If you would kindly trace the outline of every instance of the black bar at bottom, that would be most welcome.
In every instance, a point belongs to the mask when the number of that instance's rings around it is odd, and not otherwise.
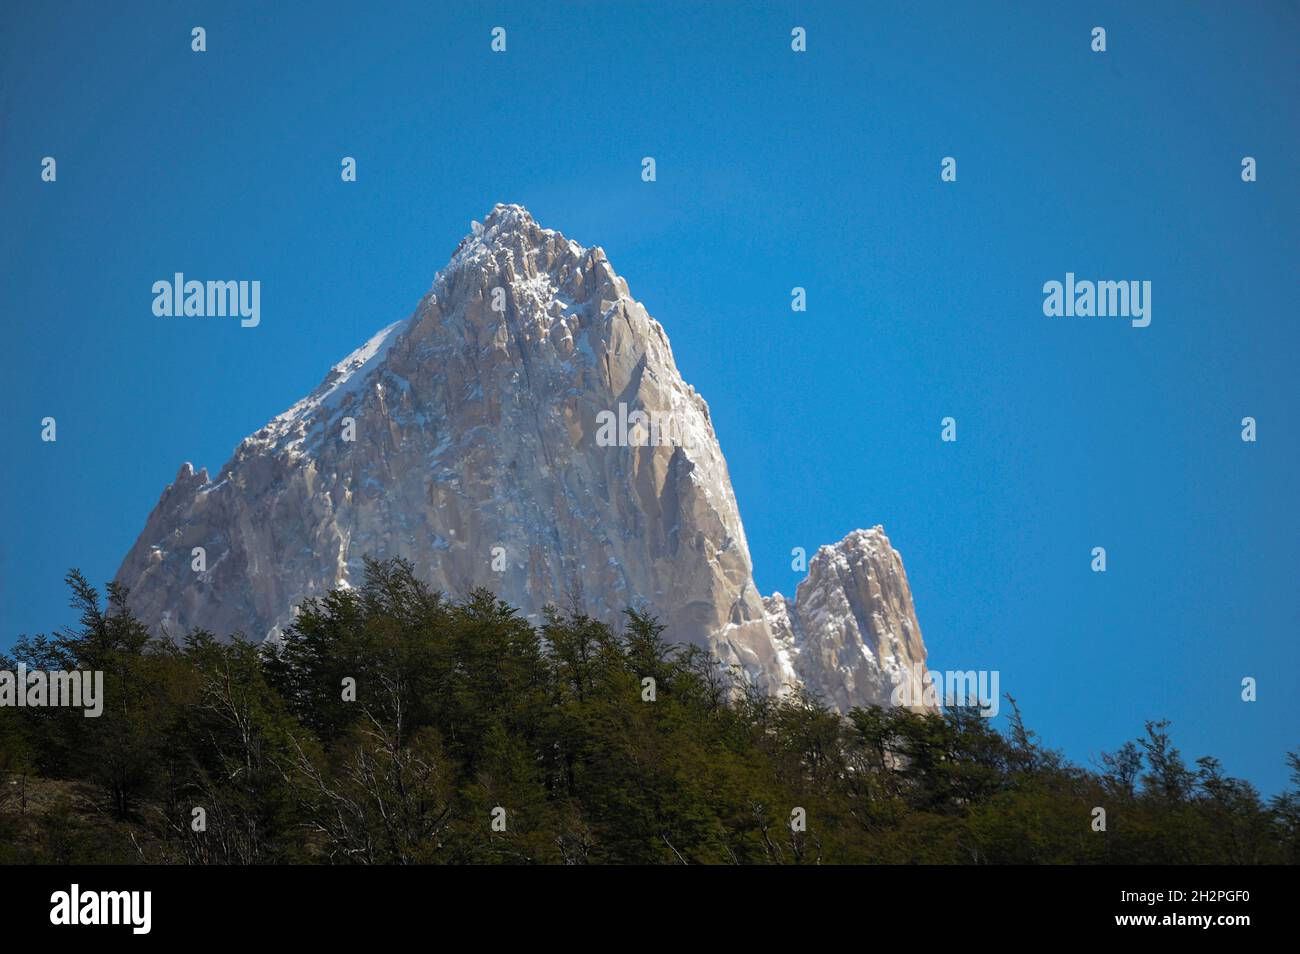
[[[351,937],[373,941],[377,932],[427,931],[432,924],[524,936],[543,937],[562,922],[578,932],[614,920],[649,939],[693,935],[704,925],[728,940],[784,922],[811,934],[870,936],[872,923],[924,937],[1013,938],[1039,928],[1068,937],[1102,934],[1183,937],[1196,933],[1226,941],[1259,928],[1284,929],[1295,915],[1283,910],[1290,898],[1293,870],[1279,867],[1016,868],[980,867],[825,867],[817,869],[519,868],[227,867],[104,867],[0,867],[7,939],[76,933],[80,941],[118,939],[126,943],[199,940],[206,944],[279,938],[337,943]]]

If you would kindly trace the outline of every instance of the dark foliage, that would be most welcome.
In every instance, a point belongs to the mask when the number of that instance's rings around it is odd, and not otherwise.
[[[454,603],[425,588],[402,561],[368,564],[367,584],[307,603],[280,644],[261,647],[196,631],[177,644],[150,639],[117,586],[104,599],[75,571],[68,577],[80,625],[51,637],[23,638],[0,666],[104,671],[106,704],[99,719],[63,708],[0,708],[0,862],[321,863],[1293,863],[1300,857],[1300,757],[1292,753],[1293,788],[1266,803],[1245,781],[1226,777],[1213,757],[1187,766],[1163,722],[1148,722],[1144,736],[1102,756],[1096,772],[1069,765],[1025,727],[1014,699],[1005,735],[971,709],[932,714],[870,708],[840,716],[803,692],[776,700],[756,693],[699,649],[667,645],[655,620],[630,611],[621,633],[587,617],[551,615],[536,629],[485,590]],[[1106,831],[1094,830],[1094,809],[1105,809]]]

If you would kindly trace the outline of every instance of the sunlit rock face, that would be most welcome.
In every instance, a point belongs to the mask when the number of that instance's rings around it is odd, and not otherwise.
[[[890,705],[894,687],[924,671],[926,653],[902,561],[879,525],[869,530],[856,530],[834,545],[822,546],[809,562],[808,575],[798,586],[793,603],[778,593],[764,599],[771,631],[803,683],[821,694],[824,699],[842,711],[867,704]]]
[[[859,531],[815,556],[792,609],[779,595],[765,602],[755,589],[748,547],[727,470],[704,399],[679,376],[665,331],[632,296],[599,247],[585,248],[540,225],[520,206],[499,205],[464,239],[412,315],[386,328],[334,367],[312,393],[243,441],[215,479],[186,464],[166,490],[117,574],[140,616],[173,638],[193,627],[258,639],[278,634],[304,599],[361,581],[364,557],[406,557],[428,583],[455,597],[483,585],[531,617],[552,604],[617,623],[625,606],[651,610],[666,624],[668,639],[704,645],[772,693],[803,682],[840,708],[879,701],[890,671],[925,657],[901,562],[879,530]],[[193,569],[194,547],[204,548],[206,569]]]

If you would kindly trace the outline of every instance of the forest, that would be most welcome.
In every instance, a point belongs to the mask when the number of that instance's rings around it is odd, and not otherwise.
[[[260,644],[197,630],[170,640],[153,638],[115,583],[102,595],[76,570],[66,577],[80,622],[50,635],[23,637],[0,660],[0,669],[104,673],[98,718],[72,707],[0,707],[0,863],[310,864],[1278,864],[1300,859],[1300,752],[1288,753],[1289,790],[1267,799],[1208,755],[1188,764],[1161,719],[1089,767],[1074,766],[1029,729],[1010,695],[1001,732],[974,709],[955,707],[933,713],[872,707],[839,714],[803,692],[777,698],[760,693],[697,647],[667,644],[655,619],[630,610],[619,628],[576,614],[551,613],[536,627],[484,589],[453,600],[426,587],[403,561],[368,562],[365,583],[305,603],[281,641]]]

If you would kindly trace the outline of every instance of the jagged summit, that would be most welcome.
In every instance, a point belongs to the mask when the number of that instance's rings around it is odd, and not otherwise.
[[[511,203],[496,203],[485,217],[481,226],[476,223],[471,223],[471,233],[475,235],[488,235],[506,233],[514,231],[528,234],[534,230],[544,231],[550,234],[557,234],[550,230],[542,230],[534,218],[523,205]]]
[[[601,249],[593,253],[552,230],[541,228],[523,206],[497,203],[481,223],[472,221],[470,231],[459,243],[448,265],[436,274],[432,287],[412,316],[389,325],[336,364],[313,391],[244,442],[301,449],[313,425],[342,405],[347,394],[365,386],[371,373],[382,370],[387,352],[410,327],[434,316],[445,319],[453,310],[435,308],[439,302],[453,299],[461,283],[481,278],[485,272],[509,272],[509,280],[500,285],[522,295],[550,292],[554,274],[592,268],[604,259]],[[538,314],[554,325],[554,309],[543,309]]]
[[[866,699],[887,700],[896,682],[925,665],[926,653],[902,561],[880,525],[853,531],[836,544],[821,546],[809,562],[807,577],[799,584],[793,601],[778,592],[763,600],[771,630],[806,684],[820,688],[828,701],[844,711]]]
[[[451,595],[485,585],[532,617],[550,603],[616,622],[627,605],[651,610],[667,625],[667,638],[704,645],[772,692],[803,682],[842,707],[879,701],[888,673],[925,657],[900,561],[879,528],[857,532],[816,554],[792,604],[778,595],[765,604],[754,586],[747,540],[706,402],[679,375],[665,331],[632,296],[599,247],[586,247],[538,224],[522,206],[499,204],[461,242],[411,316],[386,327],[332,368],[312,392],[243,441],[214,481],[187,464],[167,488],[117,574],[141,617],[174,636],[194,626],[259,638],[279,633],[302,600],[359,579],[363,556],[409,558],[421,576]],[[608,439],[608,417],[638,413],[670,423],[671,440]],[[196,547],[205,555],[196,573]]]
[[[555,230],[542,228],[523,205],[497,203],[480,224],[476,219],[470,223],[470,231],[459,243],[448,264],[435,278],[435,287],[451,274],[468,267],[478,267],[485,259],[497,254],[512,254],[524,258],[540,246],[551,244],[557,247],[565,247],[575,257],[582,257],[588,250],[577,243],[569,240]]]

